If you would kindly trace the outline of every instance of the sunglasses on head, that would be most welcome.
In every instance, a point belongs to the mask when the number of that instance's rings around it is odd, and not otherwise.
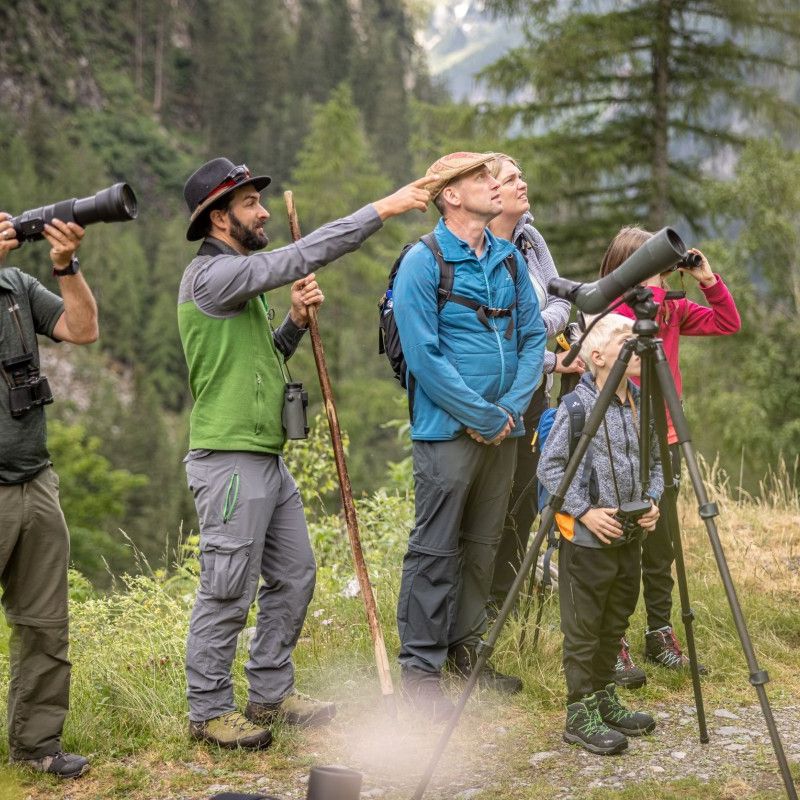
[[[250,178],[251,173],[248,167],[243,163],[232,168],[218,185],[213,188],[200,202],[204,203],[212,196],[224,190],[235,186],[239,183]]]

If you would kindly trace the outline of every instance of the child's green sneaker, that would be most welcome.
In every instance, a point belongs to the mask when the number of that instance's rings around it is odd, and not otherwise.
[[[599,714],[606,725],[628,736],[637,736],[652,733],[656,726],[656,722],[652,716],[643,712],[634,712],[625,707],[618,698],[615,683],[609,683],[604,690],[599,690],[595,693],[598,703]]]
[[[627,748],[628,740],[623,734],[607,725],[601,717],[598,706],[598,700],[596,694],[591,694],[574,703],[567,705],[567,716],[565,729],[563,737],[566,742],[579,744],[590,752],[602,755],[610,755],[618,753]]]

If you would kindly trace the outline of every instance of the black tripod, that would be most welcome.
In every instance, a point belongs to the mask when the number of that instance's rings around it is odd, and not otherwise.
[[[618,386],[623,381],[631,356],[637,352],[642,360],[641,442],[642,486],[649,480],[649,460],[650,400],[654,409],[665,485],[667,524],[672,538],[681,603],[701,742],[708,742],[692,625],[693,615],[690,607],[677,514],[677,491],[667,444],[664,402],[669,411],[699,506],[699,513],[704,522],[749,670],[750,682],[756,690],[786,791],[789,800],[797,800],[797,793],[765,689],[769,679],[766,671],[759,668],[714,520],[718,513],[717,505],[709,501],[700,473],[686,420],[660,339],[656,338],[659,326],[654,322],[657,307],[648,288],[637,286],[625,293],[622,300],[634,309],[637,319],[633,329],[635,336],[625,343],[587,419],[575,450],[567,465],[563,479],[542,514],[538,531],[528,550],[495,622],[478,651],[478,656],[453,713],[438,742],[424,774],[411,799],[421,800],[482,670],[492,653],[505,621],[513,609],[528,574],[535,565],[543,541],[564,501],[564,497],[604,417]]]

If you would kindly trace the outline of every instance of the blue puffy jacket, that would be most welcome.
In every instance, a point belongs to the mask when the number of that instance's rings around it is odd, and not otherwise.
[[[452,440],[469,427],[488,439],[494,438],[506,424],[508,412],[516,422],[511,437],[525,434],[522,416],[541,377],[546,335],[537,300],[532,289],[523,258],[510,242],[495,237],[486,229],[486,249],[480,261],[466,242],[456,237],[441,219],[434,232],[444,259],[455,266],[453,292],[494,308],[506,308],[516,299],[513,336],[505,338],[508,317],[489,318],[490,329],[480,322],[474,310],[450,301],[438,312],[439,268],[431,251],[421,241],[411,248],[400,265],[393,287],[394,313],[409,373],[413,376],[413,398],[412,439],[427,441]],[[516,288],[503,260],[513,252],[518,262]]]

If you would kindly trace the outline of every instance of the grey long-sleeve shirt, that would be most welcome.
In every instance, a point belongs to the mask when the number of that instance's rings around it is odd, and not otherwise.
[[[350,215],[326,224],[295,242],[275,250],[242,255],[217,239],[207,239],[218,252],[212,255],[198,255],[185,270],[179,292],[179,303],[192,300],[202,312],[212,317],[223,318],[240,314],[248,300],[270,290],[288,284],[317,270],[347,253],[356,249],[383,225],[375,207],[370,204]],[[287,316],[274,334],[275,344],[287,359],[294,351],[304,332]]]
[[[513,242],[523,254],[527,265],[529,277],[537,297],[548,338],[552,337],[565,328],[570,314],[570,303],[549,293],[547,289],[549,282],[559,275],[551,254],[542,234],[533,225],[533,216],[526,212],[516,224],[512,238]],[[543,373],[550,373],[554,370],[556,361],[555,353],[545,349]]]

